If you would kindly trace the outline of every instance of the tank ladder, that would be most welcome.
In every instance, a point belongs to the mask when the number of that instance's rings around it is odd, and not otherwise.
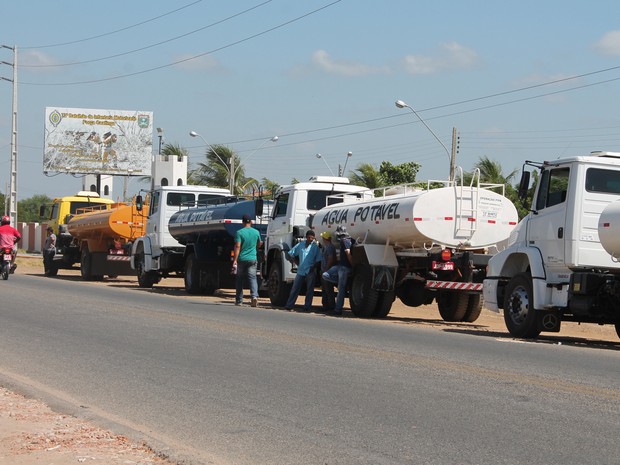
[[[470,240],[477,229],[479,202],[480,176],[480,171],[478,167],[473,171],[472,178],[468,186],[464,186],[464,180],[462,167],[458,167],[457,179],[453,181],[456,202],[455,231],[455,237],[463,238],[464,242]]]

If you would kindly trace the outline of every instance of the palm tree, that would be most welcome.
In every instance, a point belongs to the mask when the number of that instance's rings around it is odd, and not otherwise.
[[[247,187],[256,181],[250,178],[245,178],[245,169],[235,152],[229,147],[222,145],[211,145],[205,153],[206,161],[198,163],[197,168],[190,170],[189,179],[192,184],[199,184],[214,187],[228,188],[230,184],[230,179],[231,161],[234,168],[234,173],[235,195],[242,194]]]
[[[385,182],[380,172],[370,163],[362,163],[357,166],[357,168],[349,173],[350,182],[355,185],[362,186],[372,189],[385,186]]]
[[[506,175],[503,174],[503,170],[501,164],[498,162],[490,159],[486,156],[482,156],[474,166],[480,170],[480,180],[483,182],[509,185],[513,181],[519,170],[516,169]]]

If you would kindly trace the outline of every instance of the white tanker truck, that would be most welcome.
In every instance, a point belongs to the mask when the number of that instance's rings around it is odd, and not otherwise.
[[[327,196],[327,205],[310,214],[308,227],[314,229],[317,236],[324,231],[334,231],[342,224],[356,242],[352,250],[353,266],[349,296],[351,310],[357,317],[386,317],[396,296],[407,306],[420,306],[437,301],[441,317],[447,321],[475,321],[480,315],[482,284],[490,255],[498,250],[498,244],[507,239],[518,220],[515,206],[503,194],[503,185],[480,183],[478,171],[472,183],[438,181],[428,183],[423,187],[408,185],[375,190],[347,192],[337,182],[330,189],[341,194]],[[272,245],[277,242],[269,230],[281,226],[273,216],[267,235]],[[289,204],[295,201],[295,190],[285,189],[279,195],[285,196]],[[270,279],[270,294],[274,303],[274,292],[276,283]],[[446,187],[430,188],[439,184]],[[501,194],[491,189],[502,189]],[[303,228],[297,227],[300,236]]]
[[[534,196],[530,214],[524,218],[511,235],[508,248],[491,258],[484,286],[485,307],[499,312],[502,308],[508,331],[515,337],[534,338],[544,331],[559,332],[562,320],[614,325],[620,337],[620,153],[606,152],[593,152],[588,156],[580,156],[555,160],[543,163],[525,162],[519,194],[524,198],[529,186],[529,171],[525,170],[526,166],[535,167],[539,172],[539,180]]]

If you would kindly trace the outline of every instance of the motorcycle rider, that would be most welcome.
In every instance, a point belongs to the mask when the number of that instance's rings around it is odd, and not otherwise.
[[[21,240],[21,234],[14,228],[10,224],[10,217],[6,215],[1,218],[0,223],[0,250],[6,247],[12,249],[12,257],[10,273],[14,272],[17,266],[15,262],[17,247],[16,245],[19,240]]]

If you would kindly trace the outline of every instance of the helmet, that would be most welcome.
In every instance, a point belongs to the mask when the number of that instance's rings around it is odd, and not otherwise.
[[[1,224],[4,225],[9,224],[10,222],[10,217],[6,215],[1,218]]]

